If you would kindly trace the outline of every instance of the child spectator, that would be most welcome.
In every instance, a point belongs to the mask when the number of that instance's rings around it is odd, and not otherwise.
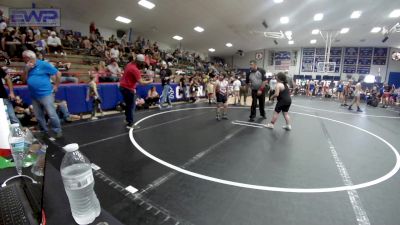
[[[234,99],[234,105],[240,104],[240,91],[241,83],[239,79],[237,78],[239,77],[235,77],[235,79],[233,83],[233,87]]]
[[[209,102],[210,105],[212,103],[215,102],[215,92],[214,94],[215,86],[212,78],[210,78],[207,84],[207,85],[206,89]]]
[[[95,75],[91,75],[90,78],[91,79],[88,85],[89,87],[87,94],[86,102],[92,100],[93,106],[91,117],[91,120],[96,120],[99,118],[97,117],[96,116],[96,112],[99,110],[101,114],[101,116],[103,116],[103,112],[100,105],[101,103],[101,99],[98,93],[96,81],[96,77]]]

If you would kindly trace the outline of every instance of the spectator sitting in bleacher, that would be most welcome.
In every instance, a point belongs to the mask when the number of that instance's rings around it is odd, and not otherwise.
[[[79,83],[79,79],[73,76],[69,73],[67,72],[70,68],[71,67],[71,63],[67,62],[68,63],[64,63],[60,61],[53,65],[62,73],[61,79],[61,83]]]
[[[115,59],[111,59],[111,64],[108,65],[107,68],[108,73],[103,77],[102,78],[100,81],[105,82],[118,82],[120,77],[121,77],[122,73],[121,69]]]
[[[5,32],[3,32],[3,36],[1,41],[2,43],[2,49],[4,49],[7,53],[8,56],[12,58],[13,57],[19,57],[22,51],[21,44],[22,41],[18,31],[12,28],[8,28],[12,30],[10,31],[9,32],[7,28]]]
[[[95,40],[97,41],[93,43],[94,47],[101,53],[104,53],[107,45],[102,36],[97,36],[99,37]]]
[[[47,49],[47,45],[45,40],[39,35],[35,35],[34,38],[35,43],[34,41],[35,50],[33,51],[38,52],[42,54],[45,54]]]
[[[152,86],[150,90],[149,90],[147,95],[146,100],[145,100],[148,106],[155,105],[159,102],[160,98],[160,96],[157,91],[155,86]]]
[[[26,36],[23,36],[23,40],[22,41],[24,45],[23,49],[24,48],[25,48],[29,50],[35,51],[35,39],[33,33],[34,32],[30,29],[28,29],[26,33]]]
[[[92,43],[85,35],[82,39],[81,47],[86,51],[84,52],[88,54],[92,48]]]
[[[120,56],[120,53],[118,49],[119,45],[117,44],[116,44],[111,48],[110,53],[110,58],[116,60],[114,61],[119,62],[120,58],[119,60]]]
[[[49,52],[51,53],[58,54],[59,51],[61,55],[66,55],[63,49],[60,38],[56,36],[56,32],[55,31],[51,31],[50,35],[47,39],[47,44],[49,48]]]
[[[104,53],[105,60],[108,64],[111,60],[111,56],[110,49],[111,51],[110,47],[106,47]]]

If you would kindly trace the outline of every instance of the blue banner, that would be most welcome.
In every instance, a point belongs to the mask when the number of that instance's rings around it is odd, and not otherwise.
[[[359,66],[357,69],[357,73],[360,74],[369,74],[370,72],[370,66]]]
[[[350,48],[345,48],[345,55],[348,56],[357,56],[358,54],[358,52],[359,48],[355,47],[348,47]]]
[[[316,55],[323,56],[325,55],[325,48],[316,48]]]
[[[356,73],[356,66],[354,65],[344,65],[343,68],[343,73]]]
[[[386,48],[374,48],[374,57],[387,57],[387,55],[388,49]]]
[[[333,56],[341,56],[342,52],[342,48],[338,47],[332,47],[330,51],[330,55]]]
[[[362,57],[371,57],[373,53],[373,48],[371,47],[361,47],[360,50],[359,56]]]
[[[345,57],[344,60],[344,65],[356,65],[357,63],[357,57]]]
[[[287,51],[278,51],[276,52],[275,53],[275,60],[290,60],[291,58],[291,52]]]
[[[312,57],[304,57],[302,60],[302,72],[311,72],[313,71],[314,63],[314,58]]]
[[[330,57],[329,61],[331,62],[335,62],[337,67],[338,64],[339,66],[341,62],[341,57]]]
[[[60,9],[56,9],[52,8],[48,9],[16,9],[10,8],[9,10],[10,26],[23,27],[31,26],[48,27],[55,27],[60,26]]]
[[[315,54],[315,48],[303,48],[303,56],[314,56]]]
[[[373,60],[373,65],[386,65],[386,57],[382,58],[383,57],[374,57]]]
[[[372,61],[372,59],[370,58],[359,58],[358,63],[360,65],[366,65],[370,66]]]

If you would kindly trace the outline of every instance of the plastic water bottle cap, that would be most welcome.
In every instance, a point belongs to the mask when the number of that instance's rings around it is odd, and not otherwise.
[[[69,144],[63,147],[63,149],[67,152],[73,152],[78,150],[79,149],[79,145],[76,143],[71,143],[73,144]]]

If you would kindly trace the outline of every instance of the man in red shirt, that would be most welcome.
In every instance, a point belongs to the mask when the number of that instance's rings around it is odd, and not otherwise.
[[[148,80],[143,80],[141,76],[141,71],[145,66],[145,56],[141,54],[138,54],[135,61],[133,57],[129,57],[129,62],[124,69],[124,73],[120,80],[120,90],[126,105],[125,112],[126,119],[127,123],[127,129],[137,129],[141,127],[134,125],[134,115],[136,104],[136,87],[137,83],[145,85],[152,83],[153,81],[152,79]]]

